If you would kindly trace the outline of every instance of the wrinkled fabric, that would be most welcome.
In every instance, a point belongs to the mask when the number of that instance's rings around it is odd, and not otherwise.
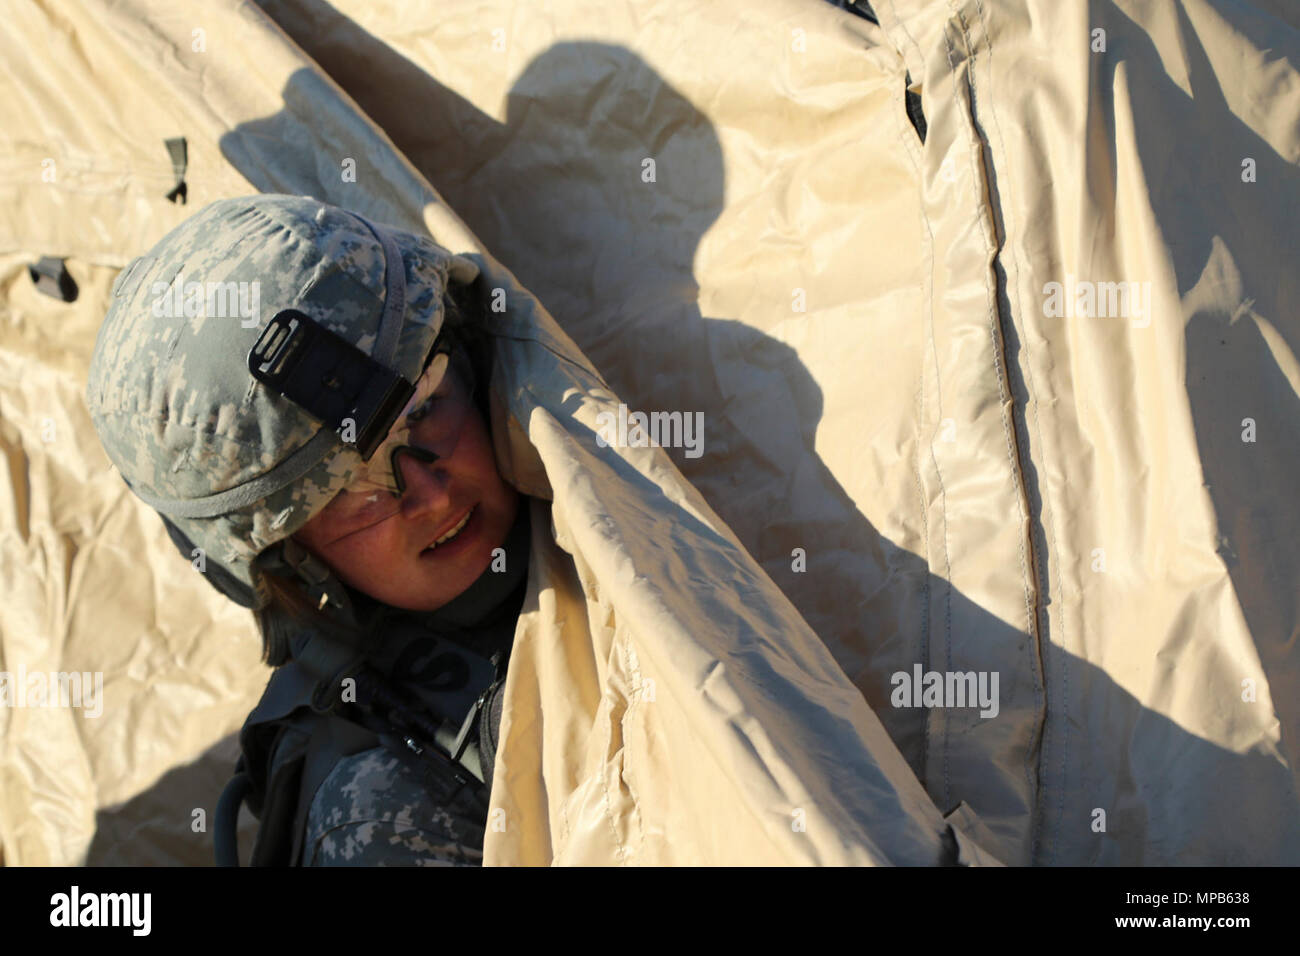
[[[0,54],[22,91],[5,99],[0,168],[0,445],[10,467],[0,484],[3,666],[103,672],[105,712],[0,707],[0,836],[6,862],[207,862],[211,849],[189,812],[211,806],[233,762],[228,741],[266,682],[247,615],[209,593],[97,450],[81,398],[90,346],[120,269],[205,202],[259,191],[310,195],[422,235],[476,263],[499,304],[493,423],[501,469],[521,490],[552,501],[551,521],[533,522],[533,563],[506,687],[485,863],[886,862],[1050,864],[1293,864],[1300,861],[1298,572],[1300,413],[1294,257],[1300,147],[1300,13],[1288,3],[872,0],[879,26],[831,5],[792,0],[655,5],[473,3],[425,10],[391,2],[202,4],[181,24],[153,2],[20,4],[0,33]],[[618,408],[703,414],[696,447],[604,447],[596,438]],[[998,675],[999,711],[911,704],[895,682],[921,672]],[[68,305],[36,292],[24,267],[44,255],[64,257],[81,295]],[[188,140],[188,207],[167,200],[177,178],[163,142],[181,134]],[[906,115],[909,83],[927,120],[924,142]]]

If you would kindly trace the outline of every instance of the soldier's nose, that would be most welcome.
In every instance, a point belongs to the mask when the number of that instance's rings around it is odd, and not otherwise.
[[[393,453],[394,473],[401,495],[402,511],[407,517],[423,517],[430,513],[445,511],[450,504],[446,469],[435,464],[439,460],[436,454],[411,446],[403,446]]]

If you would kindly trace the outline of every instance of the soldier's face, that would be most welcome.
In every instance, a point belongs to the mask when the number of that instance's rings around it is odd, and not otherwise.
[[[294,537],[327,564],[342,581],[379,601],[405,610],[435,611],[465,591],[490,565],[494,550],[502,545],[515,519],[519,495],[499,476],[489,432],[476,407],[465,416],[452,451],[430,463],[406,454],[398,455],[406,490],[387,518],[369,525],[347,505],[345,492],[309,521]],[[469,402],[468,391],[455,371],[448,371],[445,393]]]

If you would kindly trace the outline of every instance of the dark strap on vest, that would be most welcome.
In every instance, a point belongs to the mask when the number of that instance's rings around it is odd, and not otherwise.
[[[236,832],[239,807],[245,800],[260,823],[251,865],[297,865],[302,857],[308,813],[317,791],[339,759],[383,745],[419,778],[434,799],[452,799],[465,787],[481,797],[485,813],[496,751],[506,664],[526,586],[529,531],[527,499],[505,545],[512,564],[504,575],[490,569],[457,600],[428,616],[397,615],[377,620],[383,638],[365,651],[317,632],[301,632],[291,640],[291,660],[277,669],[240,732],[241,758],[218,804],[214,837],[218,865],[238,865]],[[344,597],[347,613],[355,611],[351,598]]]
[[[381,746],[393,752],[429,786],[451,778],[475,790],[485,789],[479,754],[481,735],[479,720],[490,693],[502,687],[505,669],[465,648],[428,634],[421,649],[434,664],[457,677],[440,689],[438,682],[400,689],[388,684],[375,668],[347,648],[317,634],[294,642],[301,655],[276,670],[240,733],[242,753],[234,775],[219,800],[213,827],[217,865],[238,865],[237,826],[239,806],[246,800],[261,823],[251,865],[296,865],[301,857],[307,817],[314,795],[340,758]],[[345,701],[341,687],[346,678],[355,680],[356,701]]]
[[[245,798],[252,789],[252,783],[247,773],[239,769],[224,789],[218,801],[214,823],[215,861],[218,867],[239,867],[237,838],[238,818],[239,810]]]

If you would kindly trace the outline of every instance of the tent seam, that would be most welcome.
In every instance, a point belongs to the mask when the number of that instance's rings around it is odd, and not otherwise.
[[[1039,652],[1038,670],[1041,677],[1041,701],[1042,717],[1038,723],[1040,755],[1038,763],[1042,760],[1042,742],[1047,732],[1047,668],[1041,631],[1036,646]],[[1045,524],[1045,529],[1050,535],[1049,553],[1057,553],[1056,513],[1050,504],[1045,483],[1040,483],[1039,494],[1040,505],[1050,518]],[[1065,778],[1065,743],[1068,739],[1068,657],[1062,657],[1064,739],[1062,743],[1062,784]],[[1027,408],[1035,393],[1028,335],[1022,337],[1021,346],[1025,353],[1024,369]],[[981,21],[988,50],[990,87],[992,83],[992,42],[987,16],[981,0],[974,0]],[[1003,153],[1005,153],[1005,142],[996,108],[996,97],[988,96],[990,115]],[[1064,806],[1064,791],[1062,787],[1058,807],[1057,823],[1052,836],[1053,853],[1049,864],[1056,860],[1055,848],[1058,844],[1060,821]],[[1045,449],[1037,401],[1033,401],[1033,422],[1039,446]],[[1018,280],[1021,275],[1019,248],[1012,247],[1009,260]],[[1031,827],[1031,862],[1036,857],[1038,826],[1035,822]],[[1017,304],[1021,315],[1028,314],[1023,303],[1021,282],[1015,282]],[[1034,788],[1036,804],[1042,789],[1041,772],[1037,779],[1029,781]],[[1064,605],[1063,581],[1058,574],[1057,592],[1063,610]],[[1026,771],[1027,777],[1033,745],[1031,740],[1026,755]],[[1003,203],[1001,208],[1005,224],[1011,204]],[[1068,479],[1063,471],[1062,478],[1068,499]],[[1065,621],[1061,619],[1062,641],[1066,640]],[[1006,228],[1004,238],[1006,246],[1010,230]],[[1012,283],[1008,282],[1008,303]],[[1050,596],[1050,574],[1047,590]],[[1043,568],[1046,572],[1046,555]],[[1036,697],[1039,691],[1036,680]]]
[[[997,256],[997,245],[989,235],[987,217],[992,217],[992,202],[988,190],[987,178],[975,151],[981,148],[974,114],[976,93],[973,71],[975,53],[964,19],[950,0],[948,9],[957,18],[965,44],[966,66],[961,72],[965,75],[969,99],[964,110],[958,99],[959,70],[953,60],[951,19],[943,30],[945,49],[952,78],[952,97],[954,106],[959,114],[964,113],[969,124],[967,150],[972,176],[972,190],[977,210],[981,213],[976,216],[989,258],[989,264],[983,277],[986,294],[988,324],[994,371],[1000,399],[1012,399],[1009,376],[1003,360],[1005,344],[1000,333],[996,288],[989,286],[989,276]],[[1025,495],[1024,479],[1014,447],[1005,400],[999,400],[999,416],[1014,495],[1022,521],[1028,526],[1030,515]],[[1036,634],[1034,589],[1030,588],[1025,557],[1025,532],[1018,535],[1018,560],[1024,597],[1027,629],[1031,635]],[[988,199],[987,208],[979,209],[980,198],[976,190],[982,185]],[[944,771],[946,788],[948,771],[947,746],[947,732],[945,728],[945,748]],[[1026,767],[1026,782],[1031,783]]]

